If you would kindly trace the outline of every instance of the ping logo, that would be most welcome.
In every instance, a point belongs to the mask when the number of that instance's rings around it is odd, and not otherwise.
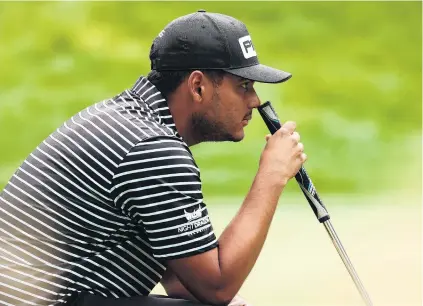
[[[190,221],[200,218],[202,215],[201,207],[199,204],[198,209],[197,209],[192,212],[187,212],[184,208],[184,213],[187,220]]]
[[[161,39],[164,35],[165,33],[165,32],[163,29],[158,35]]]
[[[257,56],[257,54],[254,48],[250,35],[249,35],[239,38],[239,43],[241,47],[241,49],[245,58],[247,59],[252,57]]]

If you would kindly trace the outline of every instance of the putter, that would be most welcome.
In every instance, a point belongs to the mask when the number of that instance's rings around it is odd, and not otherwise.
[[[318,221],[324,225],[331,239],[343,262],[355,284],[363,300],[367,306],[373,306],[369,296],[355,270],[330,221],[330,217],[328,211],[319,197],[313,184],[304,167],[301,167],[295,178],[318,220]],[[281,124],[276,113],[269,100],[258,107],[258,110],[270,132],[274,134],[277,130],[281,128]]]

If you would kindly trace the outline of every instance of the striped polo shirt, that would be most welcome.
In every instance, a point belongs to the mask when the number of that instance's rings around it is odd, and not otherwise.
[[[115,298],[149,294],[163,276],[166,260],[190,256],[204,252],[216,247],[217,242],[202,195],[200,172],[187,145],[177,131],[166,101],[156,87],[142,76],[133,87],[110,99],[105,100],[91,106],[72,117],[40,144],[28,157],[16,171],[0,195],[0,305],[52,305],[72,302],[81,291]]]

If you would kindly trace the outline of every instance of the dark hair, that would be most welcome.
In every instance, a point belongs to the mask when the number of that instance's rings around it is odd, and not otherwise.
[[[195,70],[165,71],[161,71],[151,70],[148,75],[147,78],[161,93],[167,99],[170,94],[182,83],[184,79],[190,75]],[[198,69],[210,78],[216,86],[220,84],[226,72],[222,70],[204,70]]]

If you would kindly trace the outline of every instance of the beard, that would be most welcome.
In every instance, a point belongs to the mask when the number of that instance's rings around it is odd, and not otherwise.
[[[194,131],[195,137],[198,142],[219,142],[228,141],[237,142],[241,140],[236,138],[225,128],[224,123],[211,118],[205,113],[193,113],[191,119],[191,125]],[[216,89],[212,98],[212,103],[217,113],[219,110],[220,103],[219,96]]]
[[[192,124],[195,134],[195,138],[201,142],[212,142],[233,141],[237,140],[229,133],[226,130],[222,125],[222,124],[215,121],[211,120],[204,114],[194,113],[191,118]]]

